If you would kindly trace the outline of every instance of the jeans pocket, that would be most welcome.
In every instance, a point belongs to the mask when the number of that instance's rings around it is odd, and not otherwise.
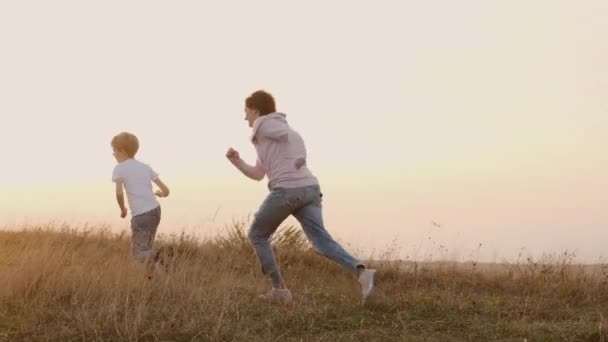
[[[322,195],[318,186],[308,186],[310,187],[306,187],[304,203],[306,205],[312,204],[313,205],[320,205],[321,201]]]

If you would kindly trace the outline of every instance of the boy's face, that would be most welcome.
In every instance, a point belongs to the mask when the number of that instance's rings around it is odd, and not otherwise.
[[[113,155],[117,161],[119,163],[130,158],[128,156],[123,150],[118,150],[114,148],[113,149]]]
[[[259,112],[257,109],[253,109],[246,107],[245,106],[245,111],[246,117],[245,115],[245,120],[248,121],[249,127],[253,127],[253,125],[255,121],[259,116]]]

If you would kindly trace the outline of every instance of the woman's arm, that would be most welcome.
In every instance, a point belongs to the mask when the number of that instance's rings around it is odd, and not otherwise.
[[[231,147],[226,154],[226,156],[233,165],[238,169],[245,175],[251,179],[259,181],[263,179],[266,173],[266,171],[258,158],[254,166],[248,164],[241,159],[238,152]]]

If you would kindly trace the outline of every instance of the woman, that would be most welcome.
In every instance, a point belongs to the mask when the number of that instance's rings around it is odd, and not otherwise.
[[[256,91],[245,100],[245,118],[252,129],[251,140],[257,151],[258,158],[254,166],[249,165],[241,159],[238,152],[231,147],[225,155],[241,172],[250,178],[259,181],[267,175],[270,192],[255,215],[248,236],[253,245],[261,265],[263,273],[269,276],[272,282],[272,289],[259,297],[269,300],[291,301],[292,297],[291,291],[286,287],[277,265],[269,240],[278,227],[289,215],[293,215],[300,223],[307,238],[318,253],[339,264],[358,278],[362,288],[363,302],[369,296],[374,287],[374,278],[375,270],[368,269],[340,246],[330,235],[324,227],[322,215],[322,196],[318,180],[306,166],[306,150],[302,137],[288,125],[285,114],[276,112],[275,101],[271,94],[264,91]]]

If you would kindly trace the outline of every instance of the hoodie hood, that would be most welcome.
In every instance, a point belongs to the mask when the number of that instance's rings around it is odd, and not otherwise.
[[[264,124],[265,128],[272,131],[281,131],[288,128],[287,123],[286,114],[278,112],[272,113],[258,117],[255,121],[252,129],[251,140],[254,143],[256,143],[256,135],[261,125]]]
[[[255,168],[259,170],[263,170],[268,178],[268,185],[269,189],[273,189],[277,187],[294,188],[319,184],[317,180],[307,167],[306,162],[307,155],[305,145],[303,140],[299,133],[292,129],[287,122],[285,113],[278,113],[278,112],[258,117],[254,122],[252,129],[251,140],[256,150],[258,157]]]

